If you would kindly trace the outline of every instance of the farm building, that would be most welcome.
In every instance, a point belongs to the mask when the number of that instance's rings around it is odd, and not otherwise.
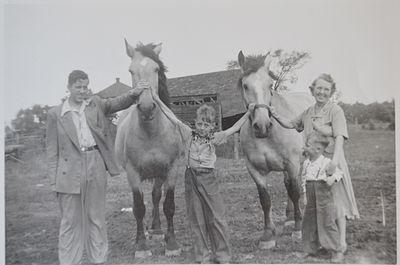
[[[217,126],[221,129],[226,129],[233,125],[246,111],[240,92],[236,86],[238,80],[240,76],[240,70],[229,70],[175,78],[168,79],[168,86],[171,98],[171,108],[176,115],[183,121],[191,125],[194,119],[196,110],[202,103],[207,103],[215,107],[217,114]],[[96,94],[104,98],[113,97],[120,95],[132,88],[124,84],[117,78],[115,83]]]

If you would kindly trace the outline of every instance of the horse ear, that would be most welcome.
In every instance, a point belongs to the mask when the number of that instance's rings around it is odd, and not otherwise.
[[[162,43],[160,43],[154,47],[153,50],[158,56],[161,52],[162,48]]]
[[[264,65],[263,67],[269,72],[270,65],[272,60],[272,57],[269,52],[266,56],[266,57],[264,61]]]
[[[238,60],[239,66],[243,69],[245,61],[245,57],[241,49],[238,55]]]
[[[125,43],[127,55],[131,58],[133,58],[135,53],[135,50],[127,41],[125,37]]]

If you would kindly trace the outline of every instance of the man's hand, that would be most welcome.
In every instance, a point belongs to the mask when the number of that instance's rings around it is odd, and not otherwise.
[[[254,112],[255,106],[257,104],[253,103],[250,103],[248,106],[248,110],[250,114]]]
[[[150,84],[146,81],[139,81],[136,85],[136,87],[131,90],[130,89],[130,93],[134,95],[135,96],[139,96],[145,89],[149,89],[151,88]]]

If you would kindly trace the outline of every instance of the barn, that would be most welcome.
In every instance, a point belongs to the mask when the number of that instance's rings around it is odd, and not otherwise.
[[[238,80],[240,76],[240,70],[228,70],[201,74],[174,78],[168,79],[168,86],[171,98],[171,108],[176,115],[184,122],[192,126],[196,110],[201,104],[206,103],[215,107],[217,114],[217,125],[219,129],[226,129],[232,126],[246,111],[240,92],[236,86]],[[131,87],[122,83],[118,77],[116,82],[98,93],[97,94],[104,98],[115,97],[131,89]]]

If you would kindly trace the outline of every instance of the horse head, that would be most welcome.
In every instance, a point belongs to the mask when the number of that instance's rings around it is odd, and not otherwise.
[[[132,79],[132,87],[136,86],[137,82],[141,81],[145,81],[150,84],[150,88],[143,91],[137,102],[137,107],[141,120],[146,121],[152,121],[158,109],[157,104],[153,101],[152,93],[158,95],[163,102],[169,107],[169,96],[166,83],[166,78],[165,73],[166,69],[159,57],[159,55],[162,49],[161,43],[156,45],[151,43],[146,45],[139,43],[135,49],[125,40],[126,49],[127,55],[131,58],[131,62],[129,69]]]
[[[238,55],[238,61],[242,71],[242,75],[239,81],[238,86],[242,93],[247,108],[250,103],[254,103],[255,107],[250,116],[251,125],[257,138],[262,138],[267,137],[272,125],[271,116],[269,109],[273,92],[272,86],[274,81],[272,74],[270,70],[271,56],[269,53],[264,56],[251,56],[245,57],[241,50]]]

